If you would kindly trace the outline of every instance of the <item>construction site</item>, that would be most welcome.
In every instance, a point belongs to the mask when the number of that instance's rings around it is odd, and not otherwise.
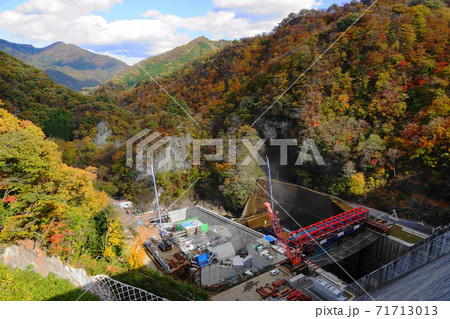
[[[231,282],[234,278],[247,275],[259,270],[275,265],[285,259],[283,252],[280,247],[276,245],[276,239],[269,235],[265,235],[201,207],[196,206],[168,212],[168,216],[162,225],[164,233],[168,234],[166,241],[170,242],[170,249],[163,251],[160,246],[161,242],[149,240],[144,244],[147,252],[153,261],[164,273],[191,281],[199,285],[209,287],[218,286],[226,282]]]
[[[370,293],[379,292],[408,275],[415,279],[414,273],[450,257],[449,227],[432,228],[401,219],[367,207],[363,207],[295,185],[271,180],[270,173],[268,178],[258,180],[253,192],[240,218],[232,220],[199,206],[194,206],[167,212],[163,211],[146,220],[152,227],[143,245],[153,264],[162,273],[184,281],[189,281],[210,291],[212,300],[283,300],[296,301],[321,300],[339,301],[365,299]],[[444,277],[448,284],[442,288],[439,298],[433,295],[428,298],[446,299],[450,296],[448,276]],[[389,298],[401,299],[402,293],[391,294]],[[429,279],[442,284],[442,277]],[[443,271],[448,271],[449,263],[444,263]],[[427,294],[422,293],[420,298],[427,300]]]

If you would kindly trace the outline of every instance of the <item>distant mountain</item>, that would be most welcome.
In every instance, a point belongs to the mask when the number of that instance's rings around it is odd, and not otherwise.
[[[79,91],[84,87],[93,87],[111,78],[128,67],[124,62],[108,56],[95,54],[74,45],[61,42],[57,42],[44,48],[37,48],[31,45],[13,43],[0,39],[0,50],[44,71],[53,80],[74,90]]]
[[[66,140],[71,140],[75,138],[81,138],[94,134],[96,125],[101,121],[107,121],[114,131],[124,131],[127,124],[127,116],[123,110],[111,103],[103,96],[86,96],[56,83],[40,70],[32,66],[28,65],[6,53],[0,51],[0,108],[5,109],[19,118],[32,121],[36,125],[42,128],[47,136],[60,138]]]
[[[106,83],[111,84],[127,90],[132,88],[143,80],[148,76],[146,72],[153,77],[163,76],[180,69],[186,64],[197,58],[206,56],[206,55],[219,50],[231,42],[224,40],[216,41],[212,41],[203,36],[195,39],[185,45],[181,46],[159,55],[150,57],[142,61],[123,71],[117,76]]]

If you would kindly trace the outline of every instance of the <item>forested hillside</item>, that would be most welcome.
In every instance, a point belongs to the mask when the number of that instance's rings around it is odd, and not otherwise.
[[[199,37],[184,45],[171,50],[162,54],[150,57],[142,61],[123,71],[113,78],[101,86],[105,88],[113,85],[115,90],[122,89],[128,90],[132,88],[137,84],[148,77],[148,75],[155,77],[163,76],[178,70],[182,68],[186,64],[197,58],[203,57],[208,54],[219,50],[230,42],[225,40],[219,41],[212,41],[204,37]]]
[[[0,242],[11,243],[21,239],[30,239],[50,254],[60,256],[63,260],[79,258],[84,255],[95,259],[114,258],[122,252],[120,225],[112,210],[107,207],[106,194],[95,190],[93,184],[96,176],[90,171],[71,167],[63,163],[56,144],[45,139],[43,132],[29,121],[17,119],[3,109],[0,109]]]
[[[187,294],[197,300],[206,300],[209,296],[200,288],[188,283],[180,282],[147,269],[133,270],[142,266],[142,252],[138,253],[135,249],[127,250],[124,242],[123,227],[115,211],[107,203],[106,193],[95,190],[94,185],[95,179],[94,168],[89,167],[85,170],[71,167],[63,163],[56,144],[46,139],[42,131],[29,121],[19,119],[0,108],[0,245],[27,242],[50,255],[59,257],[62,261],[69,262],[76,267],[85,269],[89,275],[106,274],[157,293],[174,300],[179,300],[181,294]],[[52,274],[44,278],[30,269],[24,271],[11,269],[0,263],[0,300],[77,300],[82,294],[81,290],[74,287],[68,282],[57,278]],[[83,295],[83,300],[98,300],[88,293]]]
[[[31,45],[13,43],[0,39],[0,50],[6,53],[10,54],[26,63],[34,66],[42,70],[56,82],[79,92],[83,87],[94,87],[114,76],[128,67],[124,62],[108,56],[93,53],[71,44],[67,44],[62,42],[57,42],[43,48],[36,48]]]
[[[16,115],[21,119],[29,120],[43,129],[48,137],[54,137],[66,140],[81,139],[94,133],[95,126],[103,119],[107,119],[114,133],[123,136],[128,115],[122,109],[111,103],[103,96],[91,97],[82,95],[54,82],[45,74],[41,70],[23,63],[19,60],[5,53],[0,51],[0,108],[3,108]]]
[[[333,5],[327,10],[304,10],[285,19],[269,34],[241,40],[202,60],[197,60],[165,78],[161,83],[169,92],[188,106],[196,119],[204,125],[204,132],[213,137],[226,136],[232,137],[243,127],[252,123],[275,101],[273,106],[254,126],[262,137],[268,127],[276,127],[280,138],[314,138],[327,162],[326,167],[308,166],[296,167],[292,165],[281,171],[290,181],[333,194],[374,201],[378,197],[381,208],[390,209],[396,207],[414,217],[432,219],[436,222],[448,221],[449,108],[449,33],[450,9],[441,1],[388,1],[378,1],[346,34],[341,35],[369,5],[367,1],[350,3],[340,7]],[[163,132],[171,132],[175,126],[165,127],[161,121],[165,115],[160,106],[167,105],[167,97],[152,81],[134,89],[121,103],[142,118],[141,127],[150,116]],[[232,180],[240,179],[230,166],[209,166],[201,170],[206,176],[204,181],[219,189]],[[331,49],[289,90],[277,100],[280,95],[336,40]],[[240,193],[250,187],[247,180],[241,180]],[[280,150],[268,150],[275,154]]]
[[[270,33],[233,42],[218,51],[193,60],[182,68],[158,79],[164,88],[200,123],[200,128],[149,78],[128,93],[119,87],[107,86],[107,92],[101,89],[93,96],[83,96],[54,83],[40,71],[28,66],[6,54],[0,52],[0,96],[2,107],[22,119],[32,121],[57,142],[65,163],[82,168],[94,165],[97,176],[96,187],[115,197],[124,197],[136,201],[149,197],[149,180],[138,178],[136,173],[125,165],[124,141],[144,128],[176,136],[188,134],[198,138],[220,137],[249,138],[254,145],[260,137],[294,138],[300,141],[310,137],[315,141],[327,165],[323,167],[307,163],[301,166],[294,165],[298,150],[290,154],[289,165],[277,167],[279,148],[266,145],[265,151],[272,156],[277,178],[371,205],[389,211],[394,208],[403,215],[439,224],[449,220],[449,104],[449,32],[450,10],[441,0],[386,1],[377,3],[343,35],[345,30],[368,8],[369,2],[352,2],[341,7],[334,5],[326,10],[303,10],[286,18]],[[259,166],[239,167],[225,162],[205,162],[186,171],[158,173],[158,180],[162,190],[162,200],[169,203],[180,195],[199,177],[199,181],[188,195],[218,202],[237,214],[241,212],[254,184],[252,179],[264,174]],[[112,142],[100,149],[92,143],[96,125],[103,120],[113,132]],[[238,148],[238,163],[248,154],[241,144]],[[296,84],[282,94],[297,79]],[[180,65],[174,55],[176,67]],[[112,103],[108,96],[115,96]]]

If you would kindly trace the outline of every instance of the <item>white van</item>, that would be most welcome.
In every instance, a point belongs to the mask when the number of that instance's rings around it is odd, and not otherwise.
[[[273,269],[275,270],[270,271],[270,275],[273,276],[277,275],[279,272],[279,270],[277,269]]]

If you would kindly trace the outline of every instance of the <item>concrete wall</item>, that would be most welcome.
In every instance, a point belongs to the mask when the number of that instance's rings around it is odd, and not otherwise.
[[[283,208],[289,213],[290,217],[275,203],[275,210],[279,210],[279,217],[281,226],[287,230],[294,231],[300,228],[297,223],[292,220],[292,218],[304,227],[340,213],[343,211],[326,196],[298,185],[280,182],[281,181],[272,180],[273,193],[274,197],[278,202],[283,204]],[[258,179],[259,186],[256,184],[254,190],[247,203],[241,218],[252,216],[259,213],[266,212],[264,204],[268,200],[267,189],[267,179]]]
[[[252,256],[252,268],[255,269],[261,269],[267,266],[268,264],[268,262],[262,258],[263,257],[254,251],[250,253]]]
[[[366,294],[360,296],[355,300],[368,301],[374,299],[378,301],[448,301],[450,294],[450,265],[450,254],[447,254],[397,279],[370,293],[370,297]]]
[[[211,247],[209,249],[216,254],[218,259],[220,260],[222,259],[234,257],[236,254],[236,249],[233,245],[232,242],[227,242],[217,246]]]
[[[412,245],[407,245],[408,243],[396,240],[393,236],[384,237],[380,236],[380,238],[363,250],[361,254],[361,259],[362,261],[361,266],[363,269],[363,271],[370,272],[394,260],[407,253]]]
[[[230,277],[233,273],[233,268],[228,266],[220,265],[219,266],[219,277],[220,281],[226,280],[225,279]]]
[[[262,238],[264,235],[258,232],[251,229],[208,210],[199,206],[195,206],[187,209],[186,214],[186,219],[197,217],[199,217],[199,220],[203,222],[208,224],[210,228],[214,226],[226,226],[231,234],[231,241],[235,250],[238,250],[245,247],[250,244],[254,243],[258,238]]]
[[[217,264],[212,264],[205,266],[201,268],[201,281],[202,285],[207,286],[211,286],[219,283],[232,276],[234,277],[243,272],[243,270],[239,271],[235,270],[232,266],[227,266],[216,263]]]
[[[201,284],[204,286],[210,286],[220,282],[220,277],[219,266],[216,262],[216,264],[213,264],[205,266],[201,268]]]
[[[364,291],[361,286],[367,291],[369,292],[378,288],[438,258],[450,253],[450,228],[445,228],[419,243],[411,247],[410,251],[393,261],[367,275],[347,286],[346,289],[347,290],[356,296],[362,295]]]
[[[182,208],[184,209],[180,209],[168,212],[168,215],[173,223],[177,223],[175,222],[186,220],[186,214],[187,208]]]
[[[264,235],[260,233],[226,218],[199,206],[195,206],[186,209],[185,212],[181,210],[172,215],[177,218],[188,219],[198,217],[201,222],[208,224],[210,230],[215,226],[222,226],[226,228],[226,232],[219,232],[217,233],[231,238],[231,243],[235,251],[236,251],[242,248],[247,248],[249,254],[253,254],[257,239],[262,238]],[[222,281],[232,275],[234,276],[238,274],[233,268],[217,264],[213,264],[201,267],[201,281],[202,285],[209,286],[216,284]],[[213,247],[212,250],[218,249],[219,250],[223,249],[229,251],[231,250],[225,246],[230,246],[230,242],[216,247]],[[267,264],[264,264],[260,267],[263,267]],[[171,211],[169,214],[172,217]]]

